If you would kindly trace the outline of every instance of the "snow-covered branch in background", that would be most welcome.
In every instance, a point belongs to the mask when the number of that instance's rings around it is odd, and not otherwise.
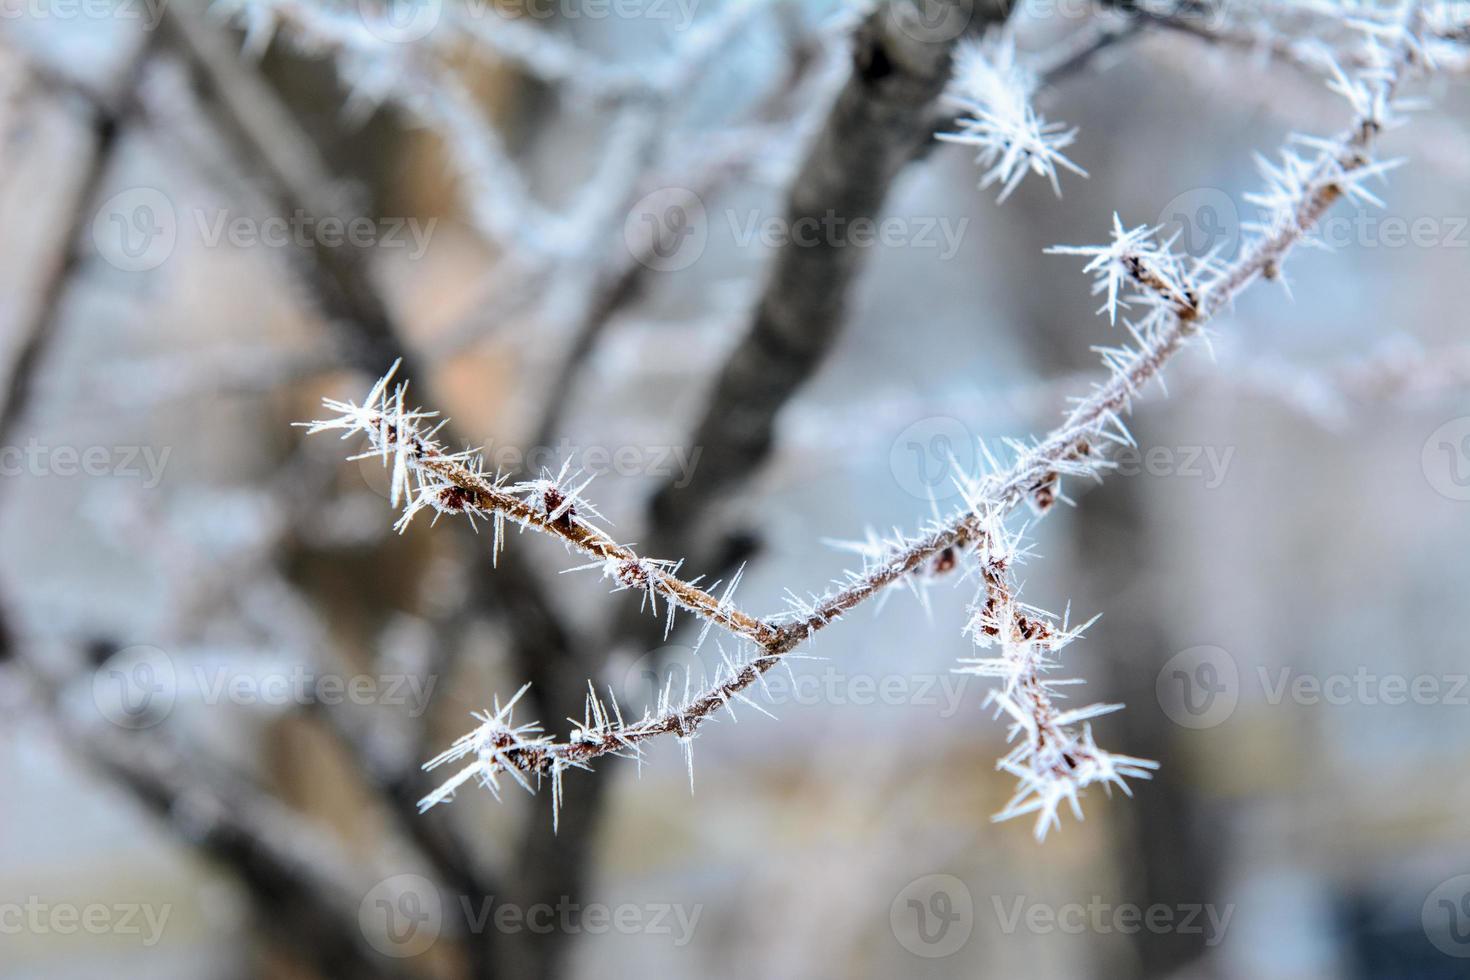
[[[1314,0],[1285,4],[1271,0],[1249,0],[1209,5],[1163,0],[1144,0],[1128,8],[1141,23],[1292,67],[1313,75],[1331,74],[1340,68],[1359,70],[1372,67],[1371,56],[1358,48],[1354,26],[1393,24],[1397,12],[1393,6],[1356,0]],[[1470,70],[1470,53],[1464,45],[1470,38],[1470,10],[1462,0],[1443,0],[1424,4],[1420,15],[1422,44],[1439,71],[1456,72]]]
[[[439,22],[410,44],[390,14],[365,4],[346,5],[305,0],[217,0],[213,10],[244,30],[246,52],[259,57],[276,38],[305,56],[330,59],[348,93],[348,110],[362,116],[387,103],[411,122],[438,134],[458,179],[471,223],[489,241],[515,247],[541,259],[575,256],[605,228],[608,214],[625,205],[623,191],[643,165],[643,148],[656,136],[656,111],[687,96],[700,75],[777,0],[754,0],[726,5],[685,32],[671,54],[651,66],[610,67],[549,32],[485,8],[442,7]],[[593,174],[565,212],[540,205],[502,139],[457,70],[457,58],[485,47],[582,100],[628,104],[613,120]]]

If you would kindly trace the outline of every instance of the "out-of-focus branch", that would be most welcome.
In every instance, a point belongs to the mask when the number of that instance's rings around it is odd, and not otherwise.
[[[197,72],[208,77],[223,109],[246,172],[264,180],[273,205],[285,214],[298,209],[314,215],[337,205],[333,182],[327,175],[309,138],[301,131],[268,84],[204,27],[186,22],[184,14],[174,14],[180,25],[178,35]],[[563,625],[562,617],[534,572],[519,556],[506,556],[492,589],[474,589],[468,599],[477,607],[507,618],[515,669],[544,678],[549,684],[538,691],[539,707],[549,712],[564,711],[568,692],[580,692],[581,679],[593,668],[578,638]],[[312,291],[339,335],[346,362],[368,372],[378,372],[384,343],[406,351],[408,342],[374,281],[366,253],[320,256],[340,249],[317,249],[302,257]],[[468,854],[447,820],[427,828],[415,809],[423,777],[415,767],[396,774],[374,772],[370,760],[362,759],[365,778],[379,789],[406,832],[433,860],[442,878],[465,894],[479,897],[504,891],[472,866]],[[585,854],[565,847],[532,869],[554,894],[578,894],[584,874]],[[480,976],[492,973],[492,944],[481,936],[470,951],[472,971]],[[591,822],[598,787],[588,786],[574,820]],[[516,953],[518,943],[494,943],[494,958]],[[528,866],[520,864],[509,874],[518,888],[529,875]],[[286,165],[272,159],[276,146],[292,146]],[[552,678],[566,674],[568,687],[555,688]],[[362,750],[347,731],[347,747]],[[476,538],[466,546],[478,552],[482,544]],[[549,953],[540,950],[543,964],[553,960]]]
[[[833,241],[809,246],[790,241],[776,255],[749,332],[732,354],[717,381],[689,443],[702,449],[701,463],[685,487],[664,486],[652,499],[650,546],[655,553],[687,554],[694,568],[708,571],[719,549],[706,519],[712,508],[740,487],[758,468],[771,448],[776,414],[814,372],[836,340],[847,315],[848,295],[861,269],[862,250]],[[785,212],[789,228],[836,218],[844,222],[877,218],[896,176],[932,136],[931,111],[948,81],[953,44],[963,32],[957,28],[932,34],[923,26],[969,15],[965,30],[978,31],[1007,17],[1008,4],[991,2],[974,5],[936,0],[894,0],[879,6],[860,26],[854,39],[852,70],[791,187]]]
[[[33,400],[39,365],[60,321],[62,300],[79,262],[76,240],[114,156],[125,109],[96,97],[90,90],[23,58],[22,70],[52,91],[72,95],[87,115],[90,142],[70,189],[54,243],[54,255],[44,267],[30,323],[23,324],[0,390],[0,447],[15,445],[18,430]],[[151,37],[139,42],[122,71],[119,81],[125,92],[135,85],[149,58]],[[0,657],[2,663],[12,654],[4,608],[0,608]],[[20,57],[6,48],[5,55]]]
[[[1055,84],[1090,66],[1099,56],[1113,48],[1118,43],[1132,38],[1140,31],[1140,25],[1134,20],[1103,16],[1095,16],[1083,27],[1050,47],[1034,53],[1032,68],[1045,85]]]
[[[0,623],[0,659],[15,658],[57,725],[64,744],[86,757],[150,812],[179,831],[179,837],[233,869],[257,901],[271,931],[290,937],[292,951],[305,952],[324,975],[399,976],[397,965],[373,953],[366,945],[357,921],[357,904],[363,891],[352,878],[351,865],[332,840],[265,793],[242,784],[227,784],[195,767],[154,732],[125,735],[80,724],[57,704],[58,690],[43,670],[31,662],[5,617]],[[124,120],[137,108],[133,95],[152,51],[152,33],[136,47],[119,81],[118,94],[104,96],[80,85],[63,87],[89,115],[93,139],[63,222],[59,258],[46,272],[33,325],[26,331],[0,401],[0,444],[10,444],[30,404],[39,363],[59,321],[64,294],[79,261],[74,242],[110,166]]]
[[[62,702],[60,686],[22,654],[25,673],[67,747],[98,768],[157,819],[175,831],[179,839],[233,870],[254,898],[265,930],[286,940],[292,955],[303,956],[324,976],[403,977],[399,963],[375,953],[367,944],[359,922],[359,905],[372,881],[362,876],[334,838],[270,795],[241,780],[223,780],[218,769],[198,767],[157,731],[124,732],[110,726],[79,721]],[[77,672],[76,682],[89,683],[84,672]]]
[[[167,34],[219,108],[210,118],[225,130],[240,168],[256,180],[274,208],[283,214],[304,213],[319,217],[341,213],[343,202],[338,183],[325,169],[311,144],[265,81],[240,61],[221,36],[176,7],[165,11]],[[369,373],[380,369],[389,350],[404,350],[406,343],[374,278],[369,254],[345,244],[340,248],[298,249],[296,270],[303,274],[313,300],[336,337],[339,356],[348,364]],[[415,801],[422,791],[421,777],[412,766],[400,773],[385,773],[368,755],[353,722],[334,710],[326,719],[354,760],[364,781],[379,791],[400,832],[430,861],[441,880],[465,895],[493,894],[496,886],[478,869],[447,822],[426,823],[416,815]]]
[[[1141,25],[1195,39],[1203,43],[1256,55],[1318,77],[1344,70],[1361,70],[1375,66],[1359,48],[1334,43],[1325,33],[1340,30],[1346,18],[1392,26],[1392,4],[1381,8],[1361,7],[1344,11],[1308,4],[1295,8],[1290,5],[1229,4],[1218,0],[1100,0],[1105,5],[1128,14]],[[1454,56],[1454,65],[1440,64],[1440,70],[1462,69],[1469,63],[1464,45],[1470,38],[1470,19],[1452,3],[1428,5],[1422,32],[1425,45],[1440,46]],[[1296,30],[1283,30],[1278,20],[1289,16],[1300,22]]]
[[[596,174],[567,213],[557,213],[539,204],[500,136],[457,75],[453,58],[465,40],[514,54],[522,67],[544,69],[544,77],[585,95],[595,91],[599,100],[633,102],[622,115],[625,125],[633,117],[655,115],[678,102],[696,76],[718,62],[720,54],[766,11],[766,2],[730,4],[696,24],[665,63],[626,73],[604,69],[548,36],[509,19],[470,10],[442,9],[443,22],[413,45],[395,40],[396,28],[387,16],[362,9],[345,12],[295,0],[247,0],[224,5],[247,30],[247,47],[259,51],[277,34],[305,55],[329,57],[356,99],[371,106],[384,101],[438,133],[458,173],[469,218],[487,239],[530,254],[537,263],[576,257],[599,235],[605,214],[621,203],[619,174],[641,155],[635,146],[657,137],[656,127],[648,126],[648,135],[619,146],[619,126]],[[579,85],[565,85],[574,74]]]
[[[264,181],[273,204],[283,214],[303,213],[320,218],[342,214],[345,203],[341,184],[326,170],[309,139],[296,136],[300,128],[263,79],[242,63],[221,34],[191,13],[171,4],[164,8],[160,29],[184,59],[218,110],[210,117],[225,130],[245,172]],[[347,362],[366,366],[370,374],[380,372],[402,354],[403,346],[395,330],[391,313],[375,283],[367,251],[346,243],[340,248],[297,249],[300,269],[304,270],[323,318],[334,331]]]
[[[44,269],[33,319],[23,328],[13,361],[8,365],[0,400],[0,447],[13,444],[16,431],[30,405],[34,392],[39,363],[60,319],[61,301],[81,258],[75,246],[80,231],[86,224],[94,199],[112,161],[126,108],[93,96],[89,89],[68,82],[63,83],[55,72],[26,63],[25,69],[52,88],[72,94],[87,116],[91,139],[58,227],[55,256]],[[131,91],[148,61],[152,37],[140,42],[118,80],[123,91]]]
[[[196,70],[208,78],[223,111],[216,116],[233,131],[242,169],[259,178],[267,178],[268,195],[283,214],[298,211],[314,215],[331,214],[339,202],[334,182],[327,174],[308,139],[291,118],[272,89],[256,72],[241,64],[221,38],[177,11],[170,11],[181,45]],[[367,253],[348,249],[302,249],[313,296],[321,303],[323,316],[337,330],[346,362],[368,373],[378,373],[397,357],[420,371],[414,355],[398,355],[378,364],[383,349],[405,350],[408,344],[373,276]],[[549,610],[549,602],[528,572],[523,576],[513,564],[502,571],[523,582],[520,597]],[[276,158],[285,146],[287,165]]]
[[[802,138],[810,112],[805,106],[813,85],[808,77],[819,67],[826,41],[825,37],[798,39],[793,45],[786,76],[751,114],[756,124],[765,127],[763,132],[745,133],[722,154],[702,154],[694,179],[682,179],[671,184],[689,189],[701,200],[759,167],[770,166],[770,157],[794,139]],[[639,293],[654,262],[653,250],[660,245],[656,233],[637,245],[615,250],[610,261],[599,270],[590,298],[572,332],[572,339],[551,381],[530,446],[550,446],[559,433],[577,381],[603,333],[618,311]]]

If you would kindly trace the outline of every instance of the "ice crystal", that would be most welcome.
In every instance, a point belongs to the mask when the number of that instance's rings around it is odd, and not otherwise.
[[[962,43],[956,51],[954,76],[947,98],[961,113],[957,132],[940,134],[938,139],[978,148],[977,162],[988,168],[982,177],[981,188],[1002,184],[998,200],[1005,201],[1029,172],[1047,178],[1057,196],[1061,196],[1058,167],[1086,178],[1087,173],[1061,152],[1073,143],[1078,130],[1046,121],[1031,104],[1038,82],[1034,74],[1018,62],[1012,41],[995,37]]]
[[[999,647],[999,656],[964,659],[958,671],[999,681],[987,699],[1010,719],[1008,740],[1016,744],[997,766],[1020,781],[1015,795],[994,819],[1001,820],[1032,814],[1037,816],[1034,832],[1039,841],[1059,822],[1059,810],[1064,801],[1080,821],[1082,817],[1080,798],[1086,787],[1101,784],[1109,793],[1114,785],[1131,796],[1126,778],[1147,779],[1158,765],[1154,761],[1110,753],[1097,746],[1089,721],[1122,708],[1120,704],[1093,704],[1071,710],[1059,710],[1057,702],[1065,699],[1059,688],[1081,682],[1046,677],[1058,664],[1055,654],[1078,638],[1090,623],[1069,627],[1066,614],[1059,620],[1048,613],[1020,602],[1010,578],[1024,554],[1019,545],[1021,534],[1007,530],[998,514],[986,521],[985,547],[981,559],[982,587],[966,630],[980,648]]]

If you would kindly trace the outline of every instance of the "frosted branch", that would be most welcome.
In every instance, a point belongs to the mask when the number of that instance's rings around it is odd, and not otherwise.
[[[642,742],[672,734],[688,749],[701,726],[721,710],[752,703],[746,693],[772,667],[818,632],[894,584],[948,573],[963,563],[977,562],[983,584],[968,630],[980,645],[999,644],[1002,656],[968,661],[965,669],[1001,680],[993,701],[1012,718],[1015,747],[1000,763],[1022,783],[1002,818],[1036,812],[1038,837],[1054,824],[1063,801],[1076,810],[1082,789],[1148,776],[1152,762],[1102,751],[1086,723],[1113,706],[1060,710],[1055,681],[1045,680],[1058,652],[1081,631],[1021,604],[1009,575],[1021,552],[1004,521],[1024,501],[1042,515],[1054,505],[1067,478],[1101,479],[1110,467],[1108,446],[1132,443],[1122,419],[1145,386],[1257,278],[1280,279],[1284,260],[1339,198],[1376,202],[1366,185],[1393,166],[1372,156],[1377,136],[1398,122],[1396,91],[1410,69],[1427,66],[1419,36],[1420,6],[1408,4],[1401,22],[1364,24],[1366,68],[1353,75],[1338,71],[1332,84],[1353,108],[1353,123],[1337,140],[1295,137],[1281,164],[1266,167],[1269,188],[1255,199],[1265,214],[1240,257],[1230,264],[1184,259],[1146,227],[1130,229],[1115,218],[1112,242],[1099,246],[1061,246],[1059,253],[1083,256],[1111,319],[1122,319],[1134,343],[1102,352],[1109,379],[1075,404],[1060,426],[1035,444],[1011,442],[1008,466],[987,452],[988,471],[960,483],[964,507],[908,536],[874,540],[859,549],[865,560],[821,596],[793,599],[787,613],[764,619],[732,604],[738,576],[721,593],[678,577],[679,561],[643,557],[602,531],[582,484],[564,472],[517,483],[485,471],[483,460],[473,452],[451,453],[437,442],[435,414],[406,407],[405,386],[392,386],[392,374],[378,381],[362,404],[327,399],[335,417],[310,424],[310,431],[367,437],[371,454],[392,467],[392,500],[403,507],[400,529],[423,509],[491,523],[497,554],[508,523],[559,539],[620,591],[637,591],[646,608],[669,617],[682,608],[739,639],[751,654],[725,657],[713,683],[701,691],[661,691],[657,705],[635,720],[625,719],[615,701],[589,690],[582,719],[564,742],[512,717],[518,696],[480,716],[480,725],[428,765],[466,764],[420,804],[427,809],[473,781],[496,791],[501,774],[528,788],[548,777],[558,800],[563,774],[605,755],[640,757]]]

